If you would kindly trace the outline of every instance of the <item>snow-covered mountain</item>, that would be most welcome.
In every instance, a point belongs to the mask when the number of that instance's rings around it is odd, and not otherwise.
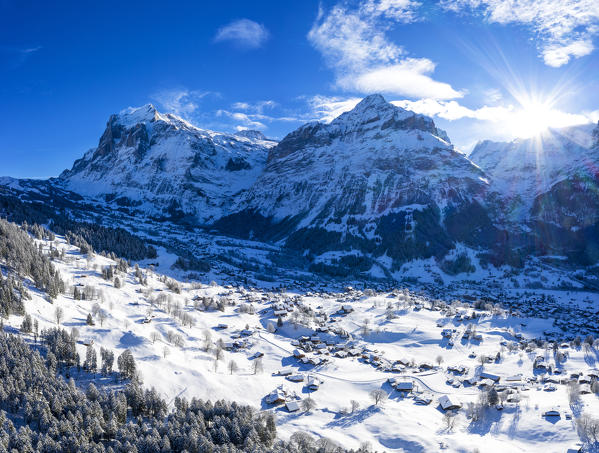
[[[492,194],[502,201],[505,218],[513,228],[523,227],[532,232],[542,249],[564,253],[580,247],[588,248],[590,240],[595,243],[599,222],[599,130],[599,125],[589,125],[549,130],[539,137],[515,140],[509,143],[485,141],[478,144],[469,157],[489,174]],[[599,258],[596,250],[592,255]]]
[[[494,190],[500,194],[510,204],[519,209],[510,209],[510,214],[514,220],[526,219],[531,213],[536,199],[556,185],[564,181],[578,178],[587,179],[596,177],[599,154],[599,148],[593,138],[593,132],[599,130],[597,126],[591,124],[561,129],[548,130],[540,136],[527,139],[518,139],[511,142],[502,142],[484,141],[479,143],[469,157],[488,173]]]
[[[270,239],[283,239],[288,246],[317,255],[332,251],[352,252],[356,250],[377,256],[387,256],[398,262],[415,257],[442,255],[457,241],[480,240],[481,229],[493,236],[493,228],[484,208],[484,200],[488,182],[483,171],[454,149],[445,132],[436,127],[433,120],[387,103],[381,95],[373,95],[364,99],[351,111],[343,114],[329,124],[309,123],[289,134],[275,147],[270,149],[265,169],[253,186],[241,196],[234,207],[237,212],[217,222],[218,226],[238,235]]]
[[[172,217],[190,216],[198,224],[209,222],[223,215],[235,196],[249,188],[261,172],[266,161],[267,150],[277,144],[255,131],[247,131],[233,135],[200,129],[174,115],[160,113],[149,104],[138,108],[130,108],[110,117],[97,148],[89,150],[83,157],[75,162],[72,169],[64,171],[59,178],[61,186],[86,196],[104,196],[108,201],[115,200],[122,205],[135,206],[143,212],[160,215],[167,213]]]
[[[480,251],[497,263],[518,263],[531,254],[565,255],[585,264],[599,260],[599,128],[593,125],[554,130],[538,138],[502,143],[483,141],[468,158],[454,148],[445,132],[436,127],[432,119],[387,103],[381,95],[371,95],[330,123],[312,122],[298,128],[277,144],[257,131],[240,131],[234,135],[202,130],[173,115],[160,113],[151,105],[127,109],[111,117],[97,148],[89,151],[45,190],[53,187],[105,200],[134,216],[138,213],[209,227],[239,238],[271,242],[303,254],[312,264],[341,265],[368,271],[375,261],[391,271],[410,259],[432,257],[450,259],[448,254],[459,243]]]

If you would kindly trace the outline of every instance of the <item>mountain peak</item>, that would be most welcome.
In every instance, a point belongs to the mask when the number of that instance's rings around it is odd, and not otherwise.
[[[235,133],[235,135],[253,140],[259,140],[266,141],[269,139],[260,131],[256,130],[244,129],[246,130],[241,130]]]
[[[380,94],[373,94],[368,96],[367,96],[360,101],[353,110],[358,110],[362,111],[371,108],[376,108],[388,104],[384,97]]]
[[[129,107],[120,111],[118,115],[116,115],[119,123],[125,126],[132,126],[139,123],[149,122],[158,118],[160,114],[153,104],[149,103],[139,107]]]

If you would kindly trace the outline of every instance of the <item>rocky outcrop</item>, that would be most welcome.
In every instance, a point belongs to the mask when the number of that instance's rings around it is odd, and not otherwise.
[[[157,217],[182,218],[197,224],[208,223],[224,215],[236,196],[252,185],[264,167],[268,149],[276,144],[258,132],[232,135],[200,129],[173,115],[160,114],[151,104],[135,109],[128,109],[110,117],[97,148],[91,150],[60,175],[59,182],[63,187],[76,192],[103,198],[109,202],[119,201],[119,205],[133,207],[138,211]]]
[[[254,185],[246,191],[233,208],[235,212],[217,221],[215,225],[225,231],[245,237],[284,242],[287,246],[315,257],[334,252],[349,253],[355,251],[374,257],[388,256],[398,266],[409,259],[444,255],[459,241],[488,246],[493,244],[497,235],[485,207],[485,195],[488,185],[483,171],[454,149],[445,133],[436,127],[432,119],[405,110],[388,103],[378,94],[366,98],[351,111],[343,114],[329,124],[310,123],[292,132],[269,151],[266,167]]]

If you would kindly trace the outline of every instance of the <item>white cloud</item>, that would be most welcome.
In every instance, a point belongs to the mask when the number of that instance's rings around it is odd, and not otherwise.
[[[458,12],[468,9],[483,14],[488,22],[502,24],[519,24],[531,27],[535,33],[538,40],[540,52],[546,64],[555,67],[561,66],[569,62],[571,58],[578,58],[590,54],[594,49],[592,38],[599,33],[599,1],[594,0],[442,0],[441,5],[446,9]]]
[[[311,111],[310,115],[312,120],[322,121],[328,123],[343,113],[352,110],[361,100],[361,98],[351,97],[353,98],[345,98],[316,95],[308,99],[308,104],[310,105]]]
[[[402,96],[447,99],[461,97],[462,94],[446,83],[436,81],[431,77],[436,65],[427,58],[408,58],[404,48],[388,40],[386,33],[393,24],[398,22],[407,23],[417,20],[416,10],[421,3],[408,0],[370,0],[361,3],[359,7],[353,9],[340,5],[334,7],[327,13],[321,10],[308,35],[309,40],[315,48],[321,52],[327,64],[335,70],[338,86],[344,89],[367,93],[382,91]]]
[[[432,99],[422,99],[416,101],[404,100],[392,101],[393,104],[408,110],[421,114],[433,117],[437,117],[452,121],[464,118],[468,118],[486,121],[499,121],[504,119],[513,111],[513,107],[502,107],[504,106],[492,107],[486,106],[476,109],[471,109],[464,106],[455,101],[451,101],[445,102]]]
[[[231,107],[235,110],[240,110],[254,112],[260,114],[262,114],[265,109],[271,109],[278,105],[274,100],[262,100],[264,101],[253,102],[255,103],[241,102],[237,102],[233,103]]]
[[[251,49],[258,48],[262,46],[269,36],[268,30],[262,25],[248,19],[240,19],[222,27],[218,30],[214,40],[216,42],[230,41],[241,47]]]
[[[475,109],[471,109],[462,105],[455,101],[447,102],[429,99],[414,101],[406,100],[392,101],[393,104],[411,111],[433,117],[438,117],[450,121],[460,120],[466,118],[495,124],[498,130],[502,130],[507,134],[516,131],[526,133],[527,123],[535,122],[531,116],[537,115],[542,116],[542,127],[560,128],[595,122],[599,117],[599,111],[576,113],[565,112],[554,107],[549,107],[540,111],[529,111],[525,108],[518,108],[511,105],[505,106],[485,106]]]
[[[196,112],[199,107],[198,102],[206,96],[214,93],[206,91],[191,90],[185,89],[171,89],[167,90],[163,90],[150,96],[168,113],[171,113],[187,120],[191,119],[192,114]]]
[[[591,40],[581,40],[572,42],[566,45],[550,45],[543,49],[542,54],[543,54],[543,58],[546,64],[553,67],[559,67],[568,63],[571,57],[577,58],[588,55],[595,49]]]
[[[247,128],[263,130],[266,129],[266,125],[258,119],[264,119],[263,115],[249,115],[245,113],[239,112],[231,112],[227,110],[219,109],[216,113],[217,116],[225,116],[242,124],[235,127],[239,130],[243,130],[239,128],[241,127],[247,129]]]
[[[424,58],[415,59],[409,58],[395,64],[374,68],[357,75],[343,77],[339,81],[340,86],[350,89],[355,89],[364,93],[373,93],[377,92],[399,94],[414,98],[425,97],[437,99],[450,99],[461,97],[462,93],[455,90],[448,84],[434,80],[429,75],[434,71],[435,65],[432,61]]]
[[[418,20],[415,11],[420,6],[420,2],[411,0],[383,0],[375,1],[372,0],[363,2],[361,7],[363,12],[371,16],[381,16],[389,18],[399,22],[403,22],[408,23]]]

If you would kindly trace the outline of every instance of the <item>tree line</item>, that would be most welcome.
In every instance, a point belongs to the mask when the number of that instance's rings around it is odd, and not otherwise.
[[[302,433],[294,435],[289,442],[277,440],[275,417],[271,412],[259,412],[251,407],[224,401],[209,402],[194,398],[190,401],[179,397],[175,398],[173,408],[169,410],[166,401],[153,389],[143,389],[138,379],[133,378],[123,390],[102,390],[91,383],[85,391],[78,388],[73,379],[65,380],[61,375],[57,375],[51,358],[45,360],[38,350],[31,349],[20,337],[0,332],[0,450],[12,452],[112,452],[116,453],[201,452],[262,452],[319,453],[348,451],[327,439],[316,440]],[[73,349],[67,333],[54,328],[52,333],[45,332],[49,353],[66,362],[73,359]]]

